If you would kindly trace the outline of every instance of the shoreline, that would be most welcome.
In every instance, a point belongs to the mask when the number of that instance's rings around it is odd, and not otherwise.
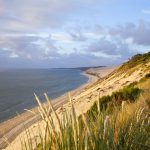
[[[40,121],[40,116],[37,114],[36,116],[27,111],[22,113],[18,116],[16,116],[12,118],[0,123],[0,149],[3,148],[5,148],[7,145],[8,144],[4,141],[3,136],[8,139],[9,142],[11,142],[23,131],[25,127],[27,128],[34,124],[35,123],[39,121]],[[88,81],[85,83],[80,85],[80,86],[73,90],[69,91],[72,96],[74,96],[80,94],[85,88],[86,87],[92,84],[98,80],[98,77],[95,76],[87,73],[86,71],[82,71],[82,73],[80,73],[88,78]],[[68,92],[65,92],[64,94],[54,99],[52,99],[52,103],[55,109],[55,110],[59,108],[68,102]],[[34,108],[30,109],[36,113],[38,113],[37,107],[32,107]]]

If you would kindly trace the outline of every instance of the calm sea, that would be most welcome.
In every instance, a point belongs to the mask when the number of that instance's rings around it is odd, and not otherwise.
[[[25,108],[31,108],[35,106],[36,106],[36,104],[33,93],[35,92],[36,94],[42,98],[43,93],[46,92],[49,96],[51,98],[55,98],[59,96],[68,91],[72,90],[76,88],[87,81],[88,80],[85,76],[80,73],[83,73],[79,70],[75,69],[18,69],[14,70],[10,70],[0,71],[0,122],[1,122],[10,118],[16,115],[16,112],[20,112],[19,113],[23,112]]]

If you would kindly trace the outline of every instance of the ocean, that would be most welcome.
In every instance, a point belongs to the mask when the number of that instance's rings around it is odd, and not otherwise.
[[[24,111],[24,109],[29,109],[37,105],[34,97],[34,93],[36,93],[42,100],[44,102],[43,94],[46,92],[49,96],[49,97],[53,99],[63,94],[68,91],[72,90],[78,87],[82,84],[87,82],[88,78],[82,74],[82,71],[77,69],[13,69],[9,70],[6,70],[0,71],[0,122],[4,121],[14,116],[18,113],[20,113]]]

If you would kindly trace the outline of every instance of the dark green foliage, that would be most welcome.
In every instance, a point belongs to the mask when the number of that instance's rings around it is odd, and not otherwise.
[[[120,106],[122,102],[122,101],[126,101],[133,102],[137,99],[141,91],[140,89],[136,88],[131,85],[129,86],[128,86],[119,91],[112,93],[112,95],[111,96],[107,95],[109,96],[104,96],[99,99],[100,103],[98,104],[100,104],[99,108],[100,106],[100,111],[104,113],[104,111],[107,115],[108,114],[113,111],[113,108],[116,107]],[[91,121],[95,121],[97,118],[95,117],[99,114],[98,113],[97,103],[95,102],[93,106],[92,106],[90,110],[88,110],[87,115],[89,120]]]
[[[111,104],[111,107],[116,106],[120,106],[122,102],[122,101],[126,101],[133,102],[137,99],[141,91],[139,88],[135,87],[131,84],[132,85],[127,86],[120,90],[116,92],[113,92],[111,96],[107,97],[103,97],[101,102],[101,98],[100,100],[100,104],[101,110],[106,110],[108,105],[110,106]]]
[[[97,116],[98,112],[98,110],[96,102],[95,102],[91,108],[89,108],[91,109],[87,111],[87,115],[90,120],[92,121],[96,119],[95,117]]]
[[[123,101],[128,100],[131,102],[133,102],[137,99],[139,95],[141,90],[140,89],[130,85],[131,86],[127,86],[118,92],[113,93],[112,96],[113,98],[114,96],[115,100],[119,100]]]
[[[100,103],[100,111],[105,111],[109,108],[108,110],[111,110],[112,112],[113,107],[120,106],[122,102],[123,101],[127,101],[132,103],[133,102],[136,100],[141,92],[142,91],[138,88],[133,86],[137,84],[137,82],[135,82],[131,84],[116,92],[113,92],[111,96],[107,95],[109,96],[104,96],[99,99]],[[88,112],[87,111],[88,117],[92,117],[90,118],[95,119],[95,114],[98,114],[98,111],[96,101],[94,104]]]
[[[103,111],[101,110],[106,110],[108,106],[108,103],[112,100],[112,96],[105,96],[101,98],[100,98],[99,102],[100,100],[100,110]]]

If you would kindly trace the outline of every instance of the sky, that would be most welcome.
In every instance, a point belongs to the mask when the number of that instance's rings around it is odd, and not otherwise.
[[[129,58],[138,53],[144,53],[150,51],[150,0],[0,0],[0,68],[45,68],[68,67],[94,66],[107,65],[116,65],[128,60]]]

